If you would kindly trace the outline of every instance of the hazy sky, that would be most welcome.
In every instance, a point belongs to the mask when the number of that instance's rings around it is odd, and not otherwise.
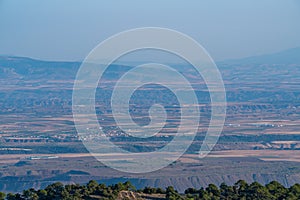
[[[36,0],[0,0],[0,54],[23,56],[51,60],[81,60],[100,42],[110,36],[126,29],[148,26],[154,26],[170,28],[188,34],[204,46],[215,60],[221,60],[231,58],[237,58],[275,52],[294,47],[300,46],[300,1],[294,0],[211,0],[204,1],[196,0],[183,1],[169,0],[118,0],[50,0],[46,1]]]

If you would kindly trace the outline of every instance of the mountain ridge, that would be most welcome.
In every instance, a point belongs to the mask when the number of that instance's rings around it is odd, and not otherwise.
[[[292,48],[277,52],[276,53],[266,54],[256,56],[252,56],[239,59],[230,59],[218,62],[219,63],[235,65],[238,64],[257,64],[255,65],[272,64],[300,64],[300,47],[294,47],[296,48]]]
[[[217,61],[216,63],[219,64],[225,64],[229,65],[230,64],[234,65],[239,64],[259,64],[257,65],[266,64],[300,64],[300,47],[296,47],[274,53],[258,55],[259,56],[253,56],[237,59],[229,59],[221,61]],[[0,67],[2,67],[11,63],[13,63],[17,64],[17,66],[22,63],[23,64],[28,64],[33,62],[37,64],[36,67],[45,64],[66,64],[79,67],[82,61],[46,61],[44,60],[27,57],[19,56],[14,56],[0,55]],[[128,63],[124,63],[124,65],[128,65]]]

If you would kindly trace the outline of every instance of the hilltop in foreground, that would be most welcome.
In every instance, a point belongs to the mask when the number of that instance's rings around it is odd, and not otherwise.
[[[44,189],[38,190],[32,189],[24,190],[22,194],[19,193],[15,194],[10,193],[6,196],[4,193],[0,193],[0,199],[5,199],[5,195],[7,200],[37,200],[35,199],[48,200],[56,199],[63,200],[79,200],[83,199],[90,200],[150,200],[195,200],[199,199],[210,200],[228,200],[226,199],[235,200],[245,199],[258,200],[276,200],[278,199],[295,200],[300,198],[300,185],[296,184],[288,188],[275,181],[270,182],[264,186],[256,182],[249,184],[241,179],[232,186],[229,186],[223,183],[218,187],[213,184],[209,184],[208,187],[199,189],[189,188],[185,190],[184,194],[179,194],[171,185],[165,189],[146,187],[137,191],[130,182],[120,183],[108,186],[104,184],[99,184],[95,181],[91,180],[88,184],[84,185],[75,184],[69,185],[64,185],[59,182],[49,185]]]

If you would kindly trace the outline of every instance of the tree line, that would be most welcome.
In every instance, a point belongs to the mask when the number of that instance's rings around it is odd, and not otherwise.
[[[300,199],[300,184],[295,184],[292,186],[287,188],[278,182],[277,181],[273,181],[265,185],[255,182],[248,184],[245,180],[240,180],[233,185],[227,185],[223,182],[219,187],[213,184],[209,184],[206,188],[202,187],[200,189],[190,188],[185,190],[184,194],[181,194],[171,186],[164,189],[160,188],[145,187],[137,190],[129,181],[122,183],[113,184],[108,186],[102,183],[100,184],[94,180],[90,180],[86,185],[74,184],[65,185],[59,182],[48,185],[46,188],[37,190],[32,188],[25,190],[21,193],[10,193],[6,194],[0,191],[0,200],[83,200],[94,200],[98,199],[109,200],[113,200],[118,199],[120,191],[129,191],[141,194],[163,194],[164,197],[158,199],[175,200],[296,200]]]

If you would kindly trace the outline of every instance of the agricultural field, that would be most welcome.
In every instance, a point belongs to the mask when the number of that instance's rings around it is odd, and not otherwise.
[[[173,185],[181,192],[188,187],[198,187],[213,183],[219,184],[223,182],[232,184],[241,179],[251,182],[258,181],[264,184],[276,179],[286,186],[296,183],[300,175],[300,108],[300,64],[295,63],[285,64],[268,63],[260,64],[246,62],[242,64],[233,62],[223,63],[217,63],[223,76],[227,98],[227,114],[225,124],[221,135],[212,152],[204,159],[198,158],[198,153],[207,130],[211,113],[210,98],[206,86],[202,79],[194,76],[191,70],[185,70],[189,66],[176,66],[184,71],[184,75],[190,78],[193,84],[198,85],[195,89],[198,98],[201,114],[198,132],[192,144],[183,156],[177,161],[165,168],[155,172],[140,175],[123,173],[106,167],[89,154],[82,141],[90,138],[81,138],[77,135],[72,114],[72,92],[74,79],[80,63],[74,62],[47,62],[15,57],[0,57],[0,82],[1,86],[0,113],[0,191],[20,191],[25,188],[33,187],[37,188],[45,186],[55,181],[60,181],[66,183],[84,183],[92,179],[109,183],[113,183],[129,179],[136,185],[162,187]],[[158,149],[169,143],[176,132],[179,122],[178,106],[172,95],[160,87],[155,93],[146,87],[135,94],[132,106],[133,116],[138,123],[145,124],[149,123],[148,111],[154,97],[164,105],[169,115],[167,126],[155,136],[144,139],[132,137],[118,128],[111,113],[110,101],[111,91],[115,79],[131,67],[113,64],[102,81],[104,85],[98,88],[96,96],[96,108],[98,120],[104,133],[115,145],[134,153],[150,152]],[[127,160],[121,155],[110,155],[108,159]]]

